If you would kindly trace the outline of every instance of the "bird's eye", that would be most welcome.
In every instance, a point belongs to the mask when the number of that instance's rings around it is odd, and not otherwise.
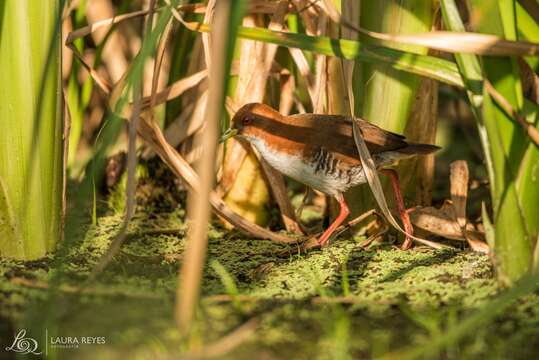
[[[242,124],[245,126],[252,124],[253,120],[253,118],[249,116],[248,116],[244,118],[243,117]]]

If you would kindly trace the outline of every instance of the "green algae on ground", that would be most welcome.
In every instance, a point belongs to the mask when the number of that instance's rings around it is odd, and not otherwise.
[[[220,275],[210,266],[205,268],[201,304],[195,334],[186,347],[174,325],[173,312],[177,275],[184,247],[184,211],[177,208],[167,213],[138,213],[130,226],[128,239],[109,267],[80,293],[70,290],[83,282],[116,233],[122,220],[119,215],[103,216],[70,251],[63,263],[66,272],[59,287],[64,311],[57,333],[74,336],[91,335],[107,337],[106,345],[62,351],[59,356],[69,358],[76,352],[78,358],[145,358],[180,352],[215,341],[250,318],[256,318],[260,325],[253,336],[225,358],[249,358],[265,356],[271,358],[373,358],[412,344],[420,346],[432,336],[440,336],[448,325],[474,311],[500,291],[487,256],[467,251],[435,250],[419,247],[405,253],[388,245],[362,249],[359,242],[342,237],[325,249],[300,255],[297,247],[248,238],[234,231],[230,232],[217,225],[211,226],[207,262],[218,261]],[[524,358],[539,347],[539,297],[531,295],[520,301],[487,328],[479,328],[474,337],[444,350],[443,358],[487,357],[495,351],[500,355],[516,354],[515,358]],[[47,284],[49,266],[53,262],[49,259],[26,263],[4,260],[0,261],[0,316],[9,326],[0,328],[4,339],[10,331],[24,326],[24,314],[42,303],[47,298],[47,291],[28,284]],[[234,283],[241,306],[222,299],[227,290],[222,281],[224,271]],[[15,281],[21,278],[29,281],[25,284]]]

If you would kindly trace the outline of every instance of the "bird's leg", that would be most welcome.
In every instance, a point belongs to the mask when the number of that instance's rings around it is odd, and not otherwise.
[[[413,228],[407,211],[405,207],[403,198],[399,183],[398,176],[397,172],[392,169],[382,169],[381,172],[382,173],[390,178],[393,190],[398,207],[399,214],[403,223],[406,234],[405,240],[401,247],[402,250],[406,250],[410,248],[412,244],[412,238],[407,234],[413,235]]]
[[[343,222],[348,216],[350,212],[344,198],[343,194],[337,194],[336,198],[340,206],[340,210],[339,214],[332,224],[330,225],[318,240],[318,245],[323,246],[328,242],[329,238],[332,234]]]

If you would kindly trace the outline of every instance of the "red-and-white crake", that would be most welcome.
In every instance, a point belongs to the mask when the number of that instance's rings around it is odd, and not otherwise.
[[[284,116],[269,106],[257,102],[243,106],[232,119],[232,127],[225,133],[224,138],[235,136],[248,141],[272,167],[295,180],[336,198],[340,205],[340,214],[317,241],[321,246],[325,245],[333,233],[349,214],[349,210],[342,194],[352,187],[362,184],[367,181],[353,137],[351,117],[337,115],[303,114]],[[399,207],[399,212],[407,233],[412,234],[413,229],[408,216],[405,210],[395,170],[385,169],[400,160],[412,156],[429,154],[439,149],[436,145],[408,143],[403,136],[385,130],[364,120],[358,120],[362,136],[380,172],[390,177]]]

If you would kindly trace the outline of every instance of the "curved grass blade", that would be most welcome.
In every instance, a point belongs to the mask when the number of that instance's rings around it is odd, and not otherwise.
[[[338,57],[346,59],[374,63],[384,63],[392,65],[395,69],[405,71],[437,80],[461,88],[465,86],[455,63],[436,57],[425,55],[420,55],[398,50],[386,48],[380,46],[368,45],[357,41],[331,38],[322,36],[311,36],[303,34],[282,32],[259,28],[251,28],[239,27],[237,35],[241,38],[271,43],[286,47],[297,48],[325,55]],[[193,23],[184,23],[192,31],[209,32],[210,28],[207,24]]]

